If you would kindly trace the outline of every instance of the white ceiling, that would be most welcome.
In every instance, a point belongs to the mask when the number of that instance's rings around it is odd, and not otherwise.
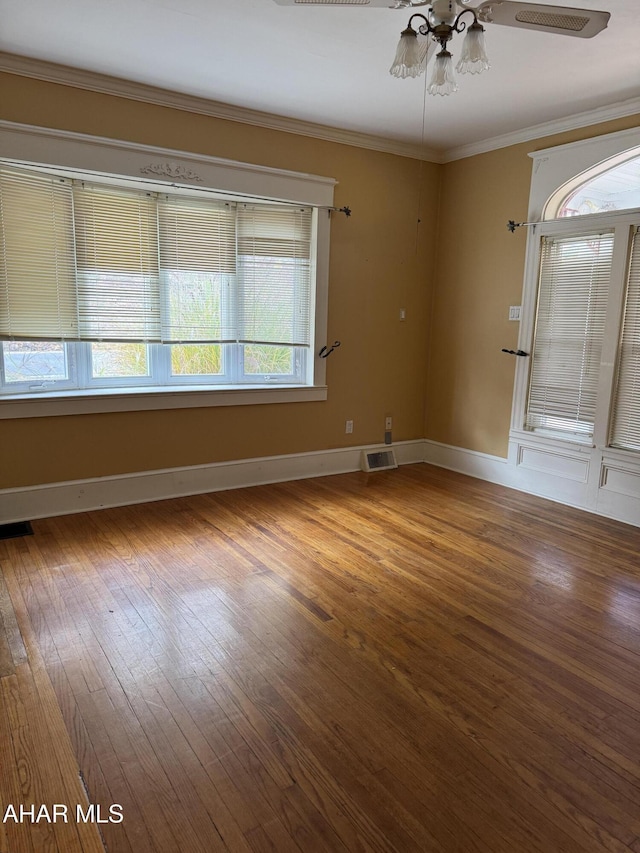
[[[281,6],[268,0],[0,0],[0,47],[2,51],[105,74],[255,110],[445,151],[518,131],[536,125],[640,97],[640,11],[636,0],[566,0],[563,4],[612,12],[608,29],[589,40],[486,24],[487,50],[493,67],[484,74],[460,76],[458,92],[448,98],[425,96],[425,78],[398,80],[388,74],[400,31],[406,26],[410,12],[379,8],[350,7]],[[454,57],[462,37],[452,41]]]

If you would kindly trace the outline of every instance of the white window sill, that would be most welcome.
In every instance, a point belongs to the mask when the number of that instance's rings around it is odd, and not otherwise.
[[[193,386],[178,388],[158,388],[104,389],[18,395],[0,399],[0,419],[10,419],[113,412],[230,406],[318,401],[327,400],[327,386],[249,386],[219,386]]]
[[[592,436],[585,435],[577,433],[572,433],[549,430],[540,428],[533,430],[524,430],[512,429],[510,432],[510,438],[527,443],[553,444],[559,446],[568,445],[582,452],[587,451],[594,447]]]

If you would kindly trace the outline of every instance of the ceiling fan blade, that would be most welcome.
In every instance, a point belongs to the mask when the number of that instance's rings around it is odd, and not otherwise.
[[[610,16],[608,12],[524,2],[515,2],[515,0],[488,0],[475,8],[479,21],[583,38],[591,38],[607,27]]]
[[[429,5],[430,0],[274,0],[277,4],[287,6],[318,6],[349,7],[390,8],[405,10],[413,7]]]

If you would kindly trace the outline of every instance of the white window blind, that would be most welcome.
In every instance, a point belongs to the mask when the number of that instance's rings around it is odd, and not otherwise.
[[[238,274],[239,278],[238,299],[238,333],[240,341],[268,344],[288,344],[309,346],[311,338],[311,235],[312,211],[308,208],[256,205],[240,205],[238,211]]]
[[[160,300],[158,262],[158,240],[155,196],[146,192],[121,190],[101,185],[94,186],[74,182],[73,193],[77,273],[77,291],[80,340],[160,341]]]
[[[78,334],[78,325],[75,280],[75,259],[73,237],[73,207],[71,182],[57,177],[2,168],[0,172],[0,214],[2,218],[2,230],[0,236],[0,338],[34,338],[75,339]]]
[[[174,342],[229,342],[237,339],[237,323],[233,293],[236,268],[236,217],[235,204],[174,196],[165,196],[158,201],[158,225],[160,245],[160,264],[164,295],[162,340]]]
[[[572,237],[547,237],[542,240],[537,314],[528,397],[524,427],[588,436],[593,434],[607,300],[612,261],[614,237],[613,232]]]
[[[315,293],[312,286],[312,209],[283,204],[236,204],[211,197],[149,192],[129,187],[66,180],[55,176],[7,168],[0,171],[0,339],[226,343],[232,342],[310,346]]]
[[[637,229],[633,239],[627,286],[627,290],[623,324],[618,357],[618,370],[613,409],[612,428],[610,442],[612,446],[640,451],[640,236]]]

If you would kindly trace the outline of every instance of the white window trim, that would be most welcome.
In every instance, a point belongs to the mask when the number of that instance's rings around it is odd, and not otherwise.
[[[0,401],[0,419],[90,413],[212,406],[247,405],[284,402],[325,400],[327,396],[325,361],[317,356],[317,350],[325,343],[327,332],[329,240],[330,223],[328,209],[333,207],[335,179],[331,178],[249,164],[187,152],[4,121],[0,121],[0,158],[22,166],[36,165],[67,171],[71,175],[89,172],[111,178],[125,177],[140,182],[206,189],[224,193],[299,203],[321,209],[317,218],[317,252],[315,290],[315,352],[308,360],[309,384],[294,386],[196,386],[153,389],[113,389],[105,388],[36,395],[15,395]]]
[[[43,417],[82,414],[186,408],[194,408],[319,401],[327,400],[327,385],[309,386],[244,387],[204,386],[159,390],[147,388],[109,390],[104,388],[69,392],[59,392],[54,395],[41,394],[37,397],[16,395],[12,399],[0,402],[0,419]]]
[[[540,256],[540,237],[545,234],[563,235],[572,233],[584,223],[590,223],[590,227],[598,227],[598,214],[570,217],[558,220],[551,220],[565,196],[598,171],[605,171],[619,163],[637,155],[640,151],[640,127],[626,130],[528,153],[533,163],[528,212],[528,221],[536,223],[528,228],[518,344],[518,349],[530,354],[533,343],[537,297],[537,287]],[[523,429],[530,366],[528,358],[517,358],[516,364],[510,435],[516,440],[523,440],[533,434]],[[626,210],[608,215],[607,222],[624,224],[634,212]],[[539,437],[544,440],[566,447],[585,443],[567,438]],[[602,445],[602,428],[597,425],[593,445]],[[602,374],[608,374],[608,366]]]
[[[528,214],[529,221],[533,222],[548,218],[545,214],[566,195],[586,180],[587,173],[592,177],[596,177],[598,165],[605,171],[617,164],[638,155],[640,147],[640,127],[566,144],[529,153],[533,161],[533,167]]]

